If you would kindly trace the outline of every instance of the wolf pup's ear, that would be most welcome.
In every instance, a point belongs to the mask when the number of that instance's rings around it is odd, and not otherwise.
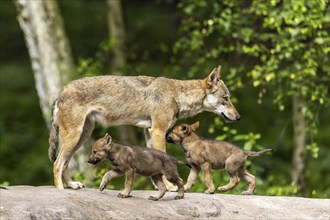
[[[104,138],[104,142],[106,145],[110,145],[112,141],[112,138],[107,132]]]
[[[196,122],[190,126],[193,131],[197,131],[195,130],[198,129],[200,124],[198,120],[197,122]]]
[[[189,131],[189,130],[188,126],[184,125],[181,125],[181,129],[186,135]]]

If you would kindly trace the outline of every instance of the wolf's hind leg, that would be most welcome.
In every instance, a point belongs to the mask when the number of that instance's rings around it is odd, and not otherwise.
[[[242,172],[239,176],[245,180],[249,183],[248,189],[247,191],[243,191],[242,194],[243,195],[252,195],[256,187],[256,180],[255,176],[254,176],[246,171],[245,169],[244,172]]]
[[[187,182],[184,186],[184,190],[186,191],[188,190],[194,185],[200,171],[200,167],[199,167],[195,165],[191,164],[191,169],[188,177]]]
[[[64,168],[63,175],[64,179],[67,184],[68,187],[74,189],[79,189],[84,187],[85,186],[81,183],[77,181],[73,181],[70,174],[68,167],[68,164],[73,155],[89,138],[94,128],[94,122],[88,118],[86,118],[85,121],[83,128],[83,130],[81,134],[79,134],[79,141],[78,139],[77,143],[73,149],[71,149],[72,151]],[[78,134],[76,135],[77,137],[78,135]],[[70,150],[69,148],[68,151]]]
[[[149,198],[147,199],[151,200],[156,201],[162,198],[166,192],[166,188],[163,182],[162,177],[164,175],[160,174],[157,174],[159,175],[155,175],[151,177],[153,181],[157,186],[158,190],[159,193],[157,197],[153,196],[149,196]]]

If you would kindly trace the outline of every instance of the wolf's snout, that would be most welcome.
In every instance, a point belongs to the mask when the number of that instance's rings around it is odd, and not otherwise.
[[[173,138],[169,135],[171,134],[166,134],[166,141],[169,143],[174,143]]]
[[[91,164],[97,164],[99,161],[99,159],[95,158],[89,158],[89,160],[87,162]]]
[[[237,117],[236,115],[236,119],[238,122],[241,118],[241,116],[239,114]]]

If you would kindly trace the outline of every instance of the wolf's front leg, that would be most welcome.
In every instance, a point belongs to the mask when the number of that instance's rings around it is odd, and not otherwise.
[[[159,193],[157,197],[153,196],[149,196],[148,200],[149,199],[150,200],[156,201],[162,198],[166,192],[166,188],[162,180],[162,176],[161,174],[159,175],[152,176],[152,179],[153,181],[157,186]]]
[[[152,128],[147,130],[149,131],[152,143],[152,148],[164,152],[166,152],[166,143],[165,138],[168,127],[172,124],[172,120],[164,118],[160,119],[156,117],[152,119]],[[168,190],[171,191],[177,191],[178,187],[173,184],[170,182],[163,176],[163,182]]]
[[[118,197],[122,198],[126,198],[130,196],[129,195],[132,189],[133,182],[135,171],[132,169],[125,172],[126,177],[125,182],[125,188],[122,192],[118,194]]]
[[[204,180],[206,185],[208,189],[204,192],[207,194],[213,194],[215,190],[215,186],[214,186],[212,177],[211,172],[211,167],[209,163],[206,162],[202,164],[201,167],[203,171],[204,175]]]
[[[166,129],[156,128],[151,128],[153,129],[149,129],[150,137],[151,138],[152,148],[159,150],[163,152],[166,152],[165,137],[166,133]]]
[[[200,167],[193,164],[191,164],[191,169],[188,177],[187,182],[184,186],[184,190],[186,191],[188,190],[194,185],[199,173],[201,169]]]
[[[150,134],[150,130],[149,132],[150,129],[148,128],[144,128],[144,133],[147,147],[150,148],[154,147],[153,146],[152,141]]]
[[[114,178],[122,175],[124,173],[112,170],[110,171],[109,171],[103,176],[102,181],[99,188],[100,191],[103,191],[107,185],[110,180]]]

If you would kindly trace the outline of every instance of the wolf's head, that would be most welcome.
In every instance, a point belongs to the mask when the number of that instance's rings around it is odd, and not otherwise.
[[[171,132],[166,135],[166,141],[170,143],[181,144],[184,139],[188,137],[199,128],[199,121],[196,122],[190,125],[188,124],[182,124],[175,126]]]
[[[204,84],[206,95],[203,102],[203,106],[206,111],[212,112],[219,115],[223,118],[228,121],[235,121],[240,120],[241,117],[233,105],[230,100],[230,93],[224,82],[220,79],[221,67],[220,65],[219,67],[214,69],[204,80]]]

